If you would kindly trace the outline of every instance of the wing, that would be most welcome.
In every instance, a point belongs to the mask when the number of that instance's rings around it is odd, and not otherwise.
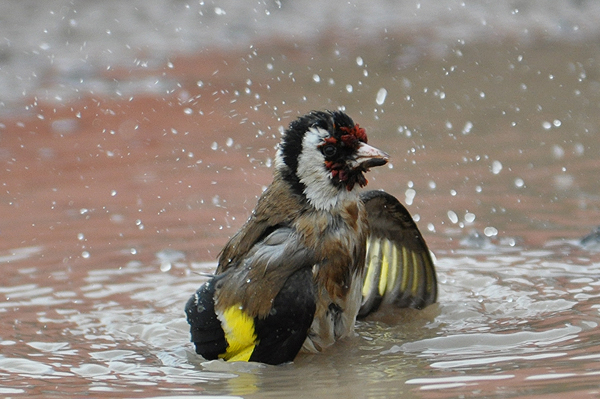
[[[254,350],[249,360],[271,364],[278,364],[293,361],[305,341],[316,311],[316,290],[313,278],[313,274],[311,268],[303,268],[291,275],[273,301],[272,312],[264,319],[255,319],[255,326],[256,335],[259,341]]]
[[[306,205],[302,203],[299,196],[294,194],[289,185],[281,179],[275,179],[271,185],[266,189],[259,199],[256,207],[247,221],[242,227],[228,242],[224,247],[220,255],[216,274],[220,274],[232,267],[237,267],[250,257],[249,253],[255,249],[257,244],[264,240],[274,232],[283,227],[289,226],[296,217],[303,212]]]
[[[203,285],[187,303],[186,314],[197,353],[208,359],[221,358],[232,361],[254,361],[272,364],[278,364],[293,360],[302,346],[314,316],[316,304],[312,267],[315,261],[313,253],[300,244],[292,228],[281,227],[276,229],[251,249],[246,257]]]
[[[367,240],[367,249],[365,266],[366,270],[363,285],[363,298],[358,317],[364,317],[378,309],[381,304],[393,303],[397,306],[421,309],[435,302],[437,298],[437,280],[433,261],[428,248],[415,223],[407,210],[395,197],[382,191],[369,191],[362,194],[361,198],[366,207],[370,229],[370,234]]]

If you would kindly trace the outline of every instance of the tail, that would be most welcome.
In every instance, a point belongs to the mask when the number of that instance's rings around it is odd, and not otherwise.
[[[185,311],[187,320],[190,325],[191,340],[195,345],[196,353],[208,360],[213,360],[218,358],[220,354],[225,353],[228,345],[220,322],[214,308],[214,301],[216,278],[213,278],[202,285],[188,301],[185,307]]]
[[[186,304],[185,310],[191,333],[191,341],[195,344],[196,352],[207,360],[222,359],[230,361],[251,361],[272,364],[278,364],[293,361],[303,344],[313,320],[316,307],[314,282],[311,268],[302,268],[291,275],[274,299],[270,313],[263,318],[249,316],[241,305],[231,306],[223,310],[215,309],[215,291],[220,279],[229,277],[227,272],[214,277],[199,288]]]

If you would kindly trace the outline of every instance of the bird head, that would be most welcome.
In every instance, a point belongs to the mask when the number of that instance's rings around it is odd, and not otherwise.
[[[364,187],[368,182],[364,175],[370,168],[387,164],[389,157],[386,153],[367,144],[367,133],[347,115],[340,111],[313,111],[292,122],[284,134],[278,151],[276,167],[285,179],[289,181],[296,190],[301,192],[317,208],[328,209],[335,205],[338,199],[354,192],[356,186]]]

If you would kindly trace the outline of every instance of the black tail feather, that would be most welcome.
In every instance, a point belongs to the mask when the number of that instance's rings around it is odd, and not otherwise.
[[[185,308],[188,323],[190,324],[191,341],[195,344],[196,352],[208,360],[217,359],[219,355],[225,352],[227,347],[226,339],[219,320],[215,312],[214,305],[214,299],[216,278],[213,278],[202,285],[188,301]]]

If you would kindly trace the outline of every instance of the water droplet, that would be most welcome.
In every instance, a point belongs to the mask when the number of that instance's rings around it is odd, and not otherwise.
[[[314,74],[313,77],[313,81],[317,83],[319,83],[321,79],[319,75],[318,74]]]
[[[111,196],[113,197],[117,195],[117,191],[115,190],[111,190]]]
[[[405,203],[408,205],[412,205],[414,199],[416,195],[416,191],[414,189],[410,188],[405,191]]]
[[[228,138],[226,142],[226,146],[228,147],[232,147],[232,146],[234,142],[232,138]]]
[[[450,221],[455,224],[458,222],[458,216],[454,211],[450,210],[447,213],[447,215]]]
[[[213,150],[217,150],[218,148],[218,144],[215,142],[212,143],[210,148]]]
[[[85,238],[84,234],[83,233],[79,233],[78,232],[77,237],[79,241],[83,241]]]
[[[360,57],[360,56],[356,58],[356,62],[358,66],[363,66],[363,62],[364,64],[362,57]]]
[[[484,234],[488,237],[496,236],[498,234],[498,230],[494,227],[489,227],[489,226],[484,229]]]
[[[52,130],[60,134],[70,134],[76,132],[78,128],[78,122],[74,119],[58,119],[51,122],[51,126]]]
[[[552,148],[552,152],[554,157],[557,159],[561,159],[564,157],[565,153],[565,151],[562,147],[558,145],[554,145]]]
[[[564,174],[566,175],[557,175],[553,176],[553,185],[558,189],[565,190],[570,189],[573,185],[575,180],[573,176],[569,174]]]
[[[345,86],[347,87],[346,88],[347,92],[352,93],[353,89],[353,86],[349,84]]]
[[[476,215],[472,213],[468,212],[467,211],[464,218],[467,223],[473,223],[476,218]]]
[[[122,223],[124,220],[124,216],[119,214],[114,214],[110,215],[110,221],[116,223]]]
[[[464,134],[465,135],[470,133],[473,127],[473,123],[469,121],[468,120],[465,124],[464,128],[463,126],[462,134]]]
[[[542,127],[546,130],[547,130],[551,129],[552,125],[550,122],[546,121],[545,121],[542,123]]]
[[[503,166],[501,162],[496,160],[492,162],[491,170],[493,174],[499,174],[503,168]]]
[[[166,262],[162,262],[160,266],[160,270],[163,272],[167,272],[167,271],[171,270],[172,266],[172,263],[167,261]]]
[[[185,108],[184,111],[185,114],[190,115],[194,112],[193,111],[191,108]]]
[[[90,253],[87,251],[83,251],[81,254],[81,255],[84,259],[88,259],[90,257]]]
[[[387,94],[387,90],[384,88],[380,88],[376,96],[376,103],[379,105],[383,105],[385,101]]]
[[[515,186],[518,188],[520,188],[524,187],[524,180],[520,178],[516,178],[514,182]]]

